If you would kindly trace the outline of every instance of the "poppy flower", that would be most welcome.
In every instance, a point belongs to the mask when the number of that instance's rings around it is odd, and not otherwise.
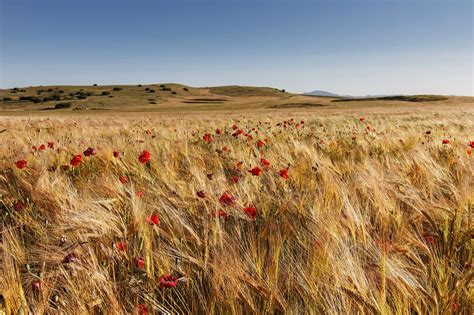
[[[235,166],[235,167],[239,168],[243,165],[243,161],[240,161],[236,163]]]
[[[160,223],[159,218],[157,214],[151,214],[147,219],[147,223],[151,225],[159,225]]]
[[[233,130],[237,129],[238,127],[235,123],[232,127]]]
[[[255,166],[255,167],[247,171],[249,172],[254,176],[260,176],[262,174],[262,170],[257,166]]]
[[[35,145],[34,144],[31,148],[33,149],[31,150],[37,151],[38,149],[39,148]]]
[[[122,175],[123,176],[119,176],[119,181],[123,184],[127,183],[128,182],[128,178],[127,177]]]
[[[224,192],[219,199],[220,203],[226,205],[234,205],[236,200],[235,201],[235,197],[234,197],[227,192]]]
[[[21,201],[16,202],[13,206],[13,209],[16,211],[20,211],[24,209],[25,207],[24,203]]]
[[[427,234],[423,235],[423,237],[427,243],[432,244],[432,245],[436,243],[436,239],[435,236]]]
[[[262,148],[265,144],[263,141],[259,140],[256,144],[256,145],[258,148]]]
[[[171,275],[162,275],[159,279],[161,289],[162,288],[171,288],[176,286],[178,282],[178,278],[175,277]]]
[[[238,183],[240,179],[238,176],[232,176],[230,180],[232,183]]]
[[[144,163],[142,164],[148,163],[151,159],[151,153],[149,151],[145,150],[139,155],[139,162]]]
[[[225,218],[227,217],[227,215],[226,211],[225,211],[221,209],[222,210],[217,210],[213,211],[213,214],[212,212],[213,217],[220,218],[222,217]]]
[[[472,151],[471,149],[467,149],[466,152],[468,155],[471,155]]]
[[[210,143],[213,141],[212,135],[210,133],[206,133],[205,135],[204,133],[203,139],[205,142]]]
[[[41,144],[38,148],[38,150],[42,151],[46,149],[46,145],[45,144]]]
[[[235,131],[232,135],[232,136],[236,137],[243,133],[243,130],[241,129],[239,129]]]
[[[96,150],[94,148],[90,147],[88,148],[83,152],[84,156],[88,157],[94,155],[96,155]]]
[[[119,151],[113,151],[113,156],[116,158],[121,158],[122,157],[122,153]]]
[[[222,132],[218,127],[215,131],[216,134],[221,135]]]
[[[362,122],[366,121],[365,120],[365,117],[361,117],[358,119]]]
[[[25,160],[20,160],[15,163],[17,168],[20,169],[22,169],[26,167],[27,165],[27,161]]]
[[[127,251],[127,246],[126,244],[122,242],[119,242],[115,244],[116,249],[120,251]]]
[[[270,166],[270,162],[269,160],[265,158],[261,158],[260,161],[262,166],[266,166],[264,167]]]
[[[474,148],[474,141],[470,141],[469,144],[470,147],[473,148]]]
[[[289,175],[288,174],[288,169],[286,168],[287,169],[283,169],[279,171],[279,174],[282,178],[287,179],[288,179]]]
[[[198,191],[197,191],[196,195],[200,198],[206,198],[205,192],[202,190]]]
[[[147,131],[146,129],[146,134],[150,135],[151,133],[152,135],[152,131],[148,129]]]
[[[71,165],[75,167],[79,165],[82,161],[82,155],[78,154],[80,155],[77,155],[73,156],[73,157],[70,162]]]
[[[445,140],[442,140],[442,144],[449,144],[450,142],[451,141],[447,139],[443,139]]]
[[[54,147],[54,142],[49,142],[47,143],[48,147],[48,148],[53,149]]]
[[[257,212],[256,208],[252,207],[245,207],[243,210],[251,220],[254,220],[256,216]]]
[[[34,280],[32,283],[33,290],[38,291],[40,291],[42,288],[42,282],[39,280]]]
[[[148,306],[145,304],[138,304],[137,307],[137,315],[148,315],[149,313]]]
[[[133,264],[134,264],[136,268],[141,269],[143,269],[145,265],[145,262],[143,258],[141,257],[133,257]]]
[[[137,190],[136,195],[138,198],[142,198],[144,194],[144,192],[142,191],[138,191]]]
[[[66,255],[62,261],[64,263],[70,263],[74,262],[78,260],[75,254],[76,253],[70,253]]]

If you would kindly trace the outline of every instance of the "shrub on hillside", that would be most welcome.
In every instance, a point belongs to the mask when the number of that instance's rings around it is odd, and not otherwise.
[[[57,109],[61,109],[70,108],[72,105],[72,103],[68,102],[63,102],[65,103],[60,103],[56,104],[54,108]]]
[[[113,91],[121,91],[124,89],[120,87],[115,87],[114,86]]]

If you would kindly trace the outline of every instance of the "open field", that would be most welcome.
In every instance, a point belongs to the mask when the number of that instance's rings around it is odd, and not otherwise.
[[[423,101],[386,100],[338,101],[334,98],[301,96],[272,89],[228,87],[201,89],[165,84],[171,91],[160,91],[160,85],[109,87],[53,87],[43,95],[70,95],[71,99],[49,100],[36,103],[18,97],[37,95],[40,88],[29,88],[22,92],[0,91],[0,99],[11,97],[0,105],[0,203],[1,227],[0,252],[0,314],[44,314],[153,314],[157,313],[230,314],[278,313],[299,314],[472,314],[474,175],[474,105],[472,97],[422,98]],[[70,108],[43,110],[68,101]],[[81,88],[93,94],[77,100]]]

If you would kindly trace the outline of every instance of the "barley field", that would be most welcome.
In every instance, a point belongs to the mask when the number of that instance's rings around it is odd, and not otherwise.
[[[359,114],[356,110],[324,113],[310,110],[242,113],[156,114],[7,115],[0,117],[0,200],[1,227],[0,250],[0,313],[7,314],[413,314],[472,314],[474,176],[473,172],[474,116],[472,109],[422,112],[390,110],[390,115],[382,108]]]

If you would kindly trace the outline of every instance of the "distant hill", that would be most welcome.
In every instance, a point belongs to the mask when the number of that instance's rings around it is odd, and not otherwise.
[[[314,91],[303,93],[303,95],[320,96],[335,97],[339,97],[340,95],[333,93],[325,91],[319,90],[314,90]]]

